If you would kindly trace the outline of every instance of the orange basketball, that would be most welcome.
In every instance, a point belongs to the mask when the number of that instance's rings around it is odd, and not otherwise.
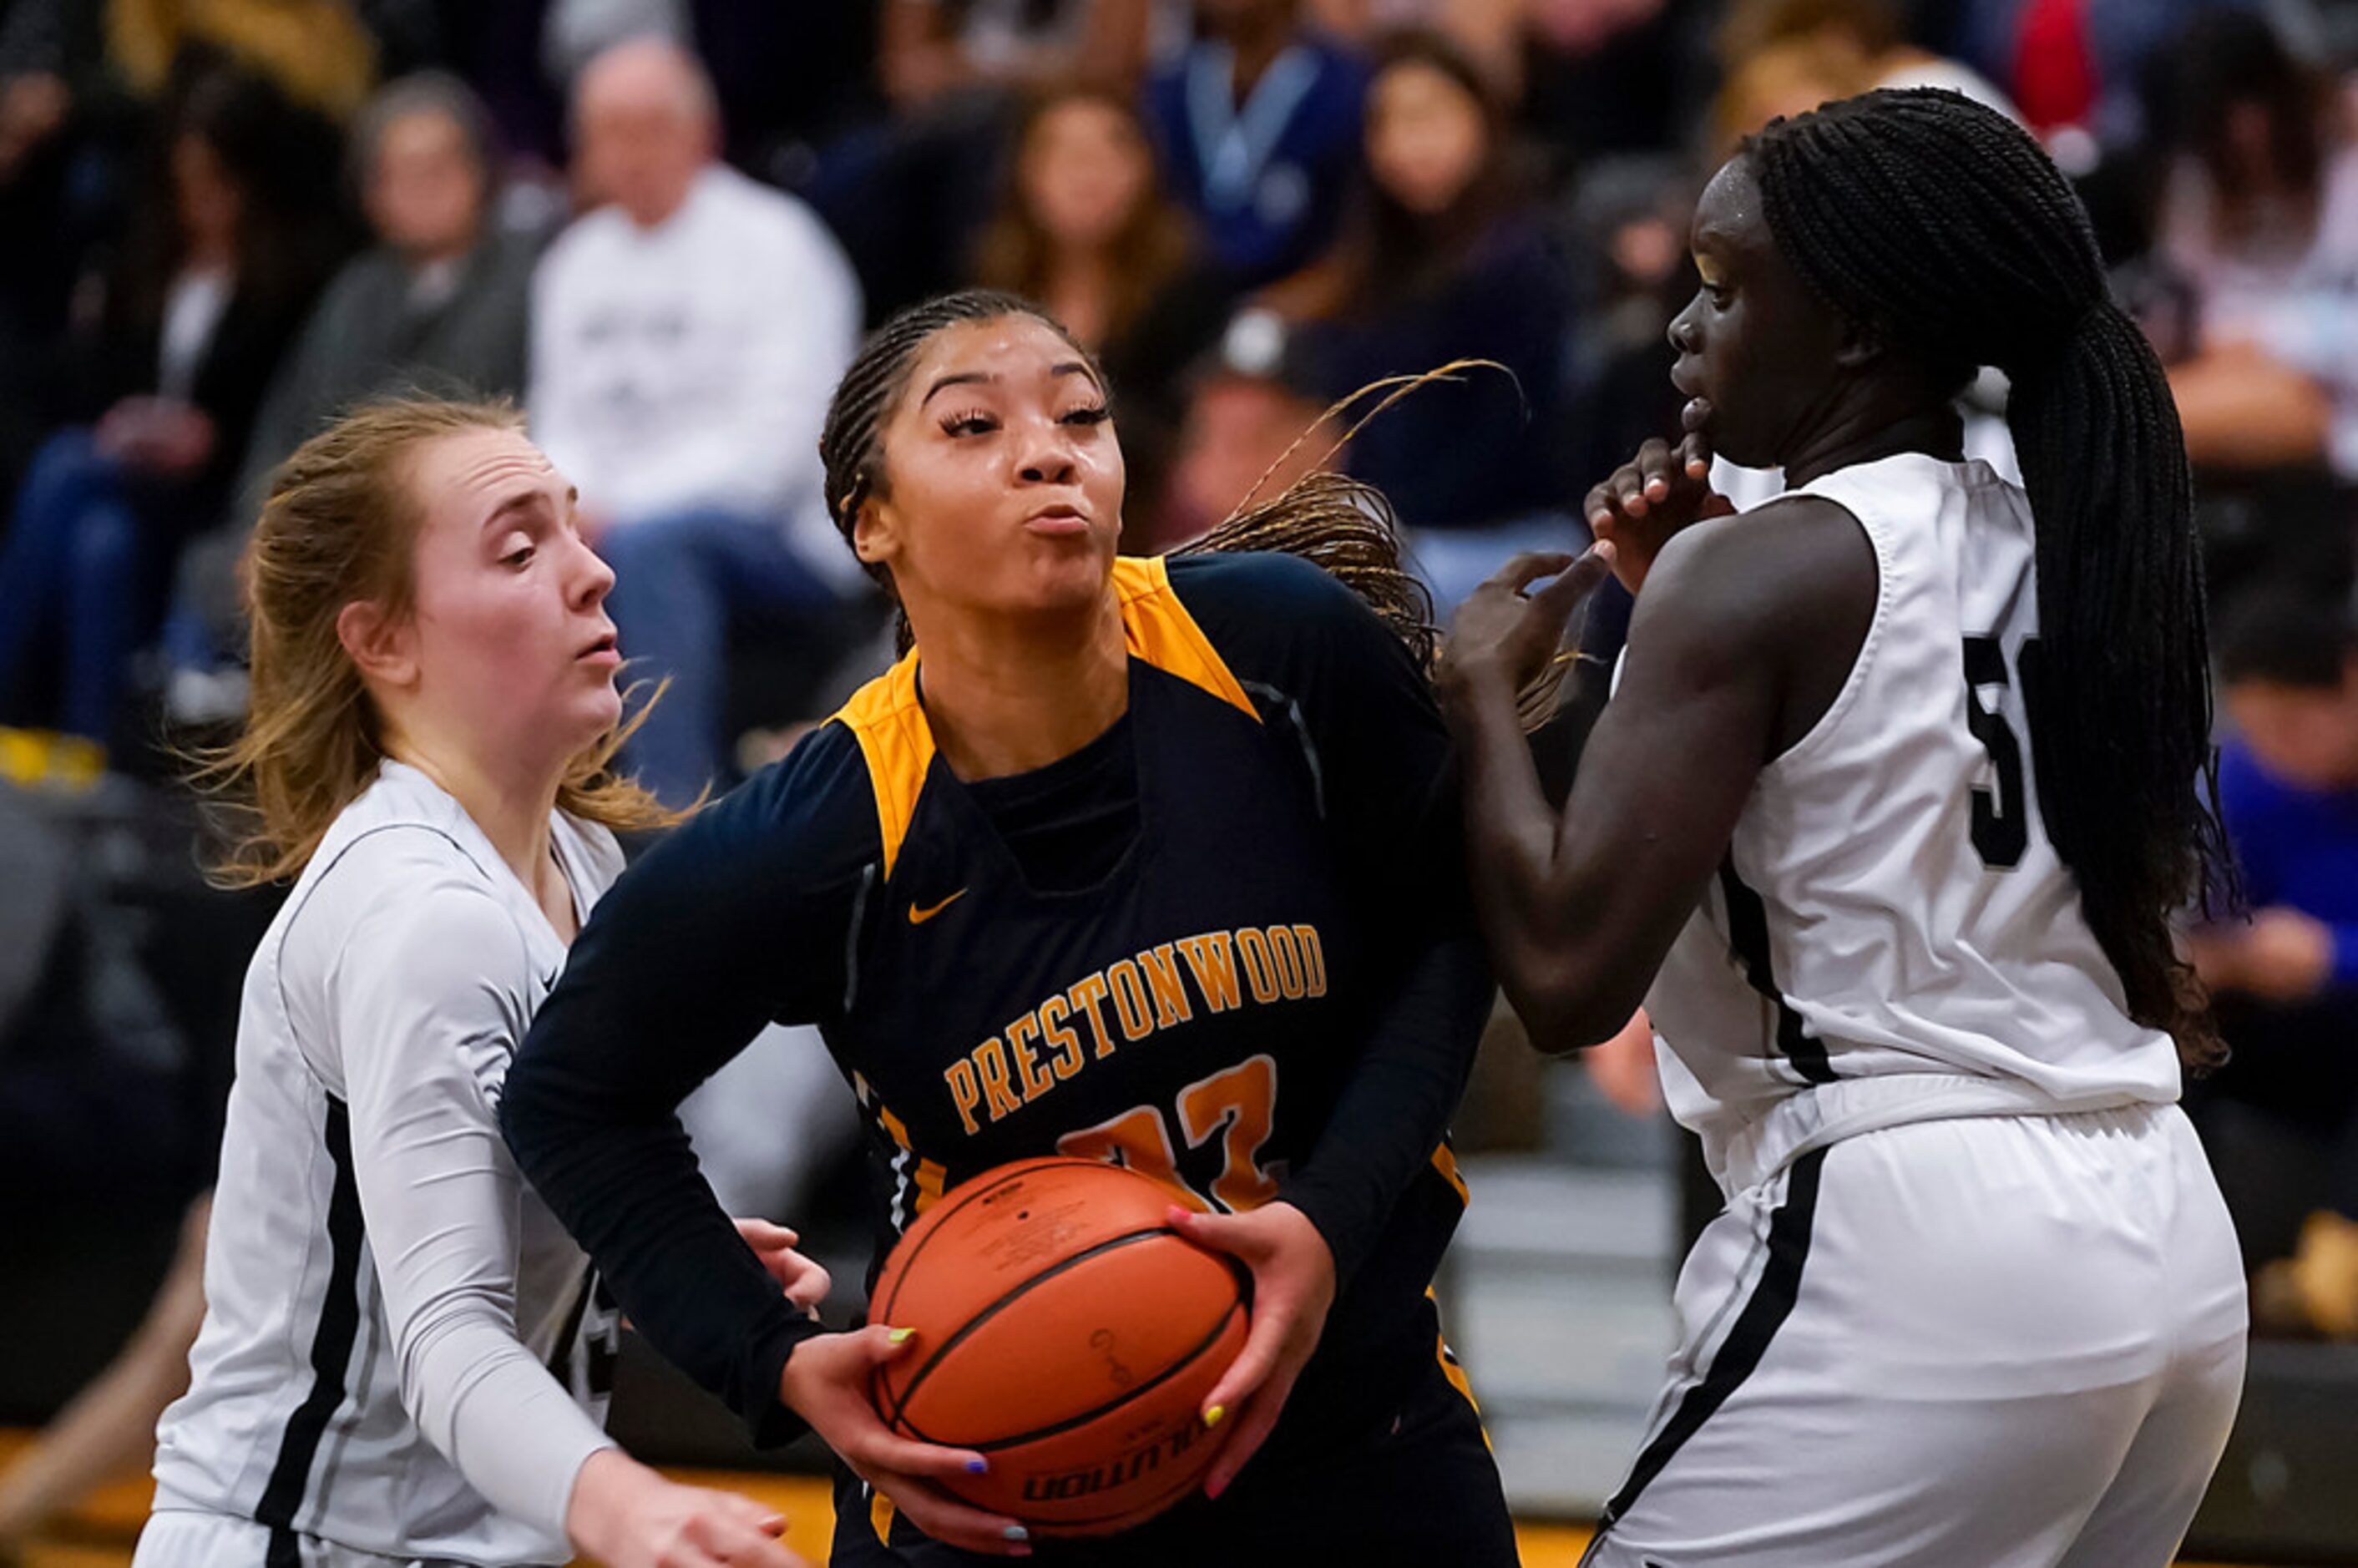
[[[879,1411],[896,1432],[921,1441],[980,1451],[991,1471],[949,1483],[964,1498],[1050,1534],[1104,1534],[1141,1522],[1194,1490],[1220,1444],[1200,1422],[1200,1405],[1244,1343],[1247,1328],[1244,1275],[1228,1260],[1183,1238],[1164,1222],[1174,1193],[1133,1171],[1089,1160],[1046,1157],[1003,1165],[946,1194],[902,1237],[881,1272],[871,1302],[871,1321],[916,1331],[912,1348],[878,1370],[872,1392]]]

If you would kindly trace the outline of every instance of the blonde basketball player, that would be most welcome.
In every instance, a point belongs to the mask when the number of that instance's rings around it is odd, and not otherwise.
[[[231,881],[295,882],[249,968],[204,1279],[208,1313],[192,1357],[193,1385],[160,1423],[155,1511],[138,1544],[136,1568],[561,1563],[581,1551],[618,1568],[731,1563],[795,1568],[778,1516],[744,1498],[675,1484],[622,1454],[600,1430],[618,1324],[583,1256],[514,1171],[494,1123],[507,1064],[590,907],[622,869],[611,829],[660,826],[667,814],[605,769],[621,725],[617,643],[601,605],[613,577],[577,534],[570,490],[505,409],[418,402],[363,409],[307,444],[280,472],[250,548],[253,706],[245,733],[217,766],[253,803],[251,832],[223,870]],[[800,1299],[826,1288],[774,1227],[740,1227]]]

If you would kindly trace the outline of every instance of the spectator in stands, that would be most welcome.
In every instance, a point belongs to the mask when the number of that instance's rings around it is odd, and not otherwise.
[[[1035,97],[1017,127],[1000,206],[979,245],[973,281],[1041,301],[1098,356],[1120,400],[1122,441],[1133,494],[1158,497],[1183,410],[1184,371],[1220,333],[1232,296],[1227,276],[1202,261],[1189,215],[1164,193],[1143,122],[1132,98],[1108,88],[1076,83]]]
[[[1601,157],[1660,153],[1686,138],[1693,129],[1692,106],[1709,90],[1697,14],[1712,9],[1712,0],[1523,0],[1523,125],[1553,151],[1559,173],[1577,172]]]
[[[2155,52],[2168,47],[2197,16],[2227,11],[2296,10],[2255,0],[1955,0],[1954,52],[2008,92],[2023,121],[2043,138],[2066,169],[2083,172],[2102,152],[2131,149],[2148,133],[2139,83]]]
[[[1806,42],[1823,53],[1844,57],[1847,64],[1833,68],[1845,77],[1855,75],[1866,84],[1852,92],[1876,88],[1947,87],[2011,115],[2017,111],[1998,86],[1969,65],[1921,48],[1909,38],[1899,8],[1892,0],[1735,0],[1717,31],[1715,48],[1723,71],[1732,77],[1757,57],[1781,45]]]
[[[1150,0],[883,0],[880,66],[887,93],[902,114],[918,112],[948,93],[976,90],[1023,92],[1080,79],[1123,91],[1136,86],[1147,64],[1152,19]]]
[[[277,464],[340,412],[373,395],[404,390],[464,398],[522,397],[525,374],[529,286],[536,254],[535,237],[499,228],[493,210],[497,176],[489,116],[472,90],[452,76],[423,72],[383,89],[356,124],[351,165],[377,244],[340,271],[273,382],[246,447],[227,518],[185,554],[165,631],[168,716],[178,722],[215,722],[242,713],[245,690],[232,651],[240,644],[236,561]]]
[[[2230,14],[2201,19],[2190,29],[2169,61],[2175,116],[2159,233],[2159,258],[2181,291],[2189,317],[2179,330],[2171,377],[2192,460],[2214,469],[2244,470],[2325,465],[2346,480],[2358,479],[2358,156],[2346,137],[2329,81],[2297,59],[2261,17]]]
[[[1369,181],[1336,250],[1297,287],[1273,290],[1305,314],[1293,351],[1321,401],[1336,401],[1383,378],[1416,374],[1464,357],[1502,363],[1512,378],[1479,369],[1422,389],[1380,416],[1346,456],[1348,469],[1384,490],[1410,531],[1413,560],[1444,609],[1453,606],[1516,550],[1575,547],[1578,529],[1562,508],[1569,485],[1555,461],[1571,313],[1568,268],[1548,242],[1510,157],[1504,108],[1470,59],[1441,33],[1400,34],[1385,46],[1367,103],[1364,139]]]
[[[1776,118],[1807,113],[1828,102],[1851,96],[1877,86],[1873,65],[1856,50],[1842,41],[1813,35],[1777,38],[1731,59],[1721,89],[1713,101],[1710,129],[1714,157],[1723,159],[1733,155],[1740,143]]]
[[[525,389],[529,291],[536,248],[532,236],[505,232],[494,221],[497,173],[488,116],[473,92],[455,77],[425,72],[381,90],[356,124],[352,165],[376,245],[345,265],[321,300],[263,405],[239,481],[241,526],[257,512],[272,469],[345,407],[376,393],[410,389],[442,396],[521,396]]]
[[[168,122],[160,172],[123,263],[108,284],[96,329],[77,345],[80,422],[46,443],[20,491],[0,563],[0,719],[29,719],[27,676],[53,651],[63,663],[59,728],[95,740],[109,736],[130,656],[150,633],[181,541],[220,517],[264,389],[331,265],[340,232],[330,221],[290,209],[279,177],[289,141],[304,124],[265,79],[222,70],[197,80]]]
[[[1272,281],[1314,259],[1331,240],[1358,164],[1361,107],[1368,80],[1364,62],[1303,20],[1301,0],[1197,0],[1195,40],[1147,87],[1147,111],[1174,189],[1199,218],[1211,254],[1247,285]]]
[[[635,671],[671,680],[671,691],[636,738],[633,760],[644,781],[667,800],[684,804],[721,773],[725,638],[731,622],[752,615],[819,615],[859,582],[824,513],[816,442],[832,385],[852,353],[861,320],[858,285],[835,242],[807,208],[715,162],[719,130],[708,82],[697,62],[671,43],[644,39],[615,47],[585,70],[575,94],[580,184],[606,204],[579,220],[551,246],[534,280],[530,406],[540,445],[579,483],[585,525],[625,583],[609,603]]]
[[[2255,596],[2226,617],[2218,641],[2227,710],[2236,731],[2223,751],[2220,784],[2223,818],[2252,915],[2192,931],[2187,945],[2203,979],[2219,995],[2221,1024],[2235,1055],[2206,1087],[2201,1121],[2252,1267],[2300,1252],[2299,1314],[2309,1324],[2358,1338],[2358,629],[2345,607],[2280,589]]]
[[[1167,489],[1150,528],[1149,546],[1159,551],[1200,536],[1249,503],[1280,495],[1301,476],[1326,464],[1338,431],[1317,426],[1325,406],[1303,385],[1298,371],[1285,361],[1282,330],[1265,311],[1240,315],[1218,348],[1187,381],[1187,401]]]
[[[1522,50],[1529,0],[1308,0],[1310,16],[1322,27],[1364,51],[1373,52],[1386,38],[1417,28],[1442,32],[1478,68],[1495,90],[1509,101],[1519,93],[1522,69]]]

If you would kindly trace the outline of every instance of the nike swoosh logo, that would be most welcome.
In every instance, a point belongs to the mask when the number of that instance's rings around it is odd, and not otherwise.
[[[913,925],[919,925],[928,921],[962,897],[968,890],[962,888],[942,901],[929,907],[921,909],[913,903],[908,912],[909,923]]]

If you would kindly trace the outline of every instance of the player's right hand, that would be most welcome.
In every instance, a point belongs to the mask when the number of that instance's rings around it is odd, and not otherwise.
[[[735,1494],[673,1482],[617,1449],[603,1449],[585,1462],[577,1476],[566,1518],[567,1533],[579,1552],[611,1568],[809,1568],[804,1560],[780,1543],[788,1520],[773,1509]]]
[[[870,1393],[874,1369],[914,1347],[913,1335],[872,1324],[854,1333],[818,1335],[794,1346],[781,1382],[781,1401],[803,1419],[851,1469],[931,1538],[979,1554],[1030,1556],[1029,1533],[1017,1519],[974,1508],[942,1486],[942,1478],[984,1474],[988,1461],[977,1452],[915,1442],[892,1432],[875,1410]]]
[[[1582,510],[1595,538],[1616,546],[1615,574],[1632,594],[1639,592],[1656,556],[1671,537],[1699,520],[1733,514],[1734,505],[1710,487],[1711,452],[1705,428],[1712,412],[1706,399],[1692,398],[1682,413],[1683,436],[1675,447],[1660,438],[1646,441],[1633,459],[1588,492]]]

